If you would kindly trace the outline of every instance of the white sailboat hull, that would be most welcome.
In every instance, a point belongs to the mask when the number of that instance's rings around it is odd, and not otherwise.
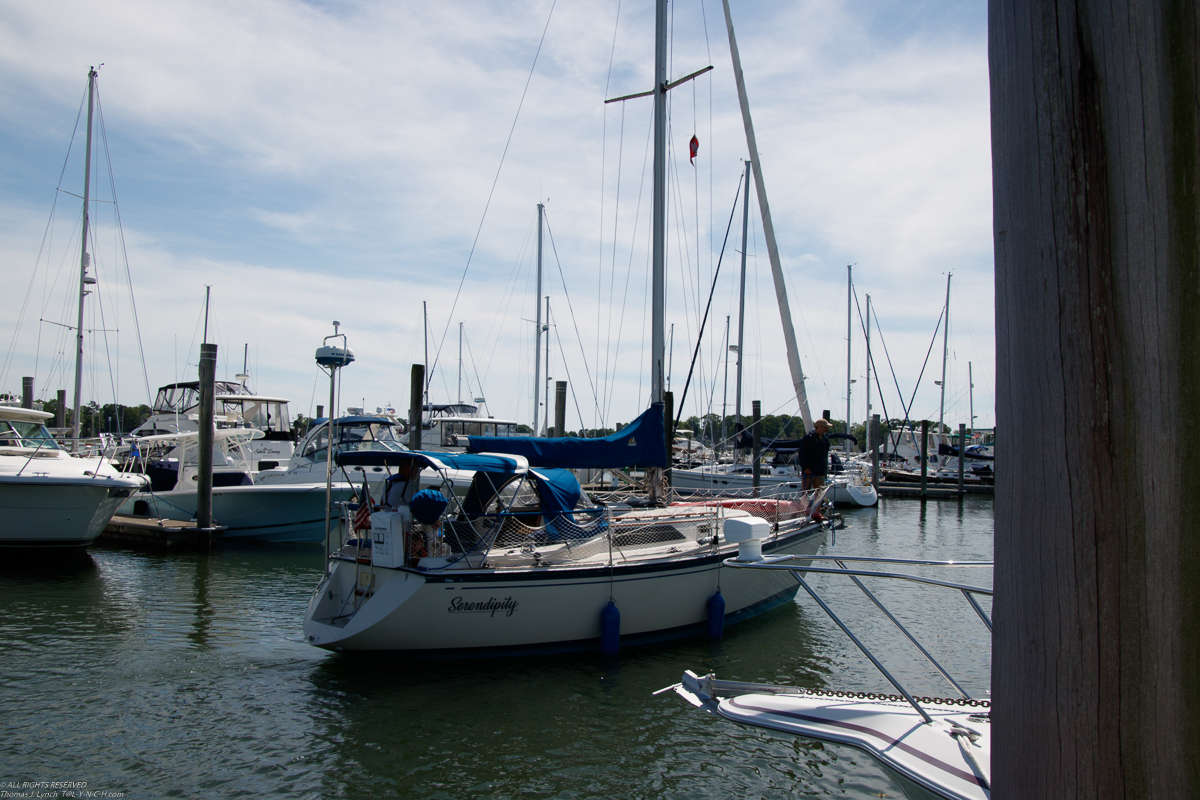
[[[336,650],[382,650],[431,655],[468,651],[515,652],[597,648],[601,634],[601,613],[611,598],[621,615],[619,631],[622,641],[643,641],[694,633],[706,623],[709,599],[719,588],[725,601],[725,622],[733,622],[790,600],[799,586],[788,572],[764,574],[724,568],[721,561],[737,552],[727,545],[721,552],[701,557],[665,557],[611,568],[605,565],[487,569],[386,569],[337,558],[310,602],[303,629],[310,644]],[[814,553],[825,537],[822,527],[814,524],[764,547],[764,551]],[[359,609],[346,619],[356,602]]]
[[[835,478],[830,483],[833,490],[834,505],[843,506],[872,507],[878,503],[878,495],[873,485],[869,483],[864,484]]]

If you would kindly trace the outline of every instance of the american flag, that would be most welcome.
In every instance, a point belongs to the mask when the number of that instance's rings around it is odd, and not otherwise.
[[[371,518],[370,509],[371,501],[367,482],[364,477],[364,485],[360,504],[354,518],[354,531],[368,529],[371,527]]]

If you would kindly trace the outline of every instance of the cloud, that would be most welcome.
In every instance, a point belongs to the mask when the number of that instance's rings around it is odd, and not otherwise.
[[[557,4],[530,79],[550,3],[352,3],[333,6],[277,0],[254,3],[172,2],[9,4],[0,24],[0,91],[11,113],[0,124],[0,166],[23,179],[0,187],[0,203],[13,212],[1,232],[4,276],[23,287],[35,262],[48,189],[57,178],[89,65],[102,62],[101,95],[137,299],[149,384],[165,383],[186,368],[204,285],[213,286],[222,355],[250,348],[256,389],[310,401],[318,381],[311,353],[339,318],[360,358],[346,373],[346,397],[406,405],[408,365],[424,358],[423,304],[428,306],[430,348],[441,353],[435,387],[457,394],[457,328],[460,321],[492,412],[522,419],[532,416],[533,220],[545,200],[554,241],[546,281],[556,322],[551,374],[570,372],[586,421],[592,424],[588,373],[611,403],[610,422],[631,418],[646,400],[644,299],[649,197],[644,170],[650,100],[605,106],[601,100],[652,85],[652,9],[612,2],[596,8]],[[952,301],[969,308],[969,323],[952,313],[951,335],[960,356],[971,350],[977,386],[992,368],[990,172],[986,39],[983,22],[948,2],[938,25],[907,15],[901,4],[799,3],[733,8],[766,180],[815,410],[845,408],[845,264],[854,262],[859,294],[871,293],[901,385],[911,392],[944,301],[945,273],[955,272]],[[675,9],[672,75],[714,64],[714,72],[672,92],[673,172],[668,320],[676,324],[674,387],[680,387],[733,201],[745,145],[719,5]],[[768,408],[787,408],[790,391],[760,228],[752,234],[747,383]],[[735,315],[738,211],[708,329],[722,336],[725,314]],[[689,404],[700,395],[721,403],[721,342],[707,340]],[[698,168],[690,167],[682,150],[694,131],[702,141]],[[138,355],[122,366],[122,392],[141,369]],[[991,418],[991,398],[975,397],[981,424]],[[927,375],[918,406],[937,402]],[[956,361],[954,386],[966,380]]]

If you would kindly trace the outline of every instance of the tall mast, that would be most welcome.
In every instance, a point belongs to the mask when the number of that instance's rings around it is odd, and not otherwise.
[[[418,418],[423,426],[424,406],[428,405],[428,388],[430,379],[428,366],[429,362],[428,355],[428,324],[427,301],[423,301],[423,322],[424,350],[423,371],[424,375],[422,391],[421,405]]]
[[[852,265],[847,265],[847,272],[847,392],[846,401],[847,409],[846,416],[847,434],[849,430],[851,416],[852,361],[851,343],[852,337]],[[845,440],[846,449],[848,453],[850,446],[849,440]]]
[[[973,412],[973,384],[972,363],[968,361],[969,405],[969,413],[970,415],[968,427],[973,437],[974,427],[974,422],[975,416]]]
[[[782,270],[761,169],[740,60],[728,0],[722,0],[729,37],[731,54],[749,152],[756,184],[757,195],[779,308],[790,373],[806,432],[812,430],[813,424],[808,402]]]
[[[727,402],[728,388],[728,362],[730,323],[730,318],[727,314],[726,322],[725,343],[725,354],[724,389],[721,420],[721,432],[720,437],[722,451],[725,445],[726,437]]]
[[[535,372],[533,386],[533,435],[537,437],[539,429],[539,409],[541,389],[540,368],[542,327],[541,316],[543,235],[543,225],[544,203],[537,204],[538,216],[537,253],[537,268],[535,302],[535,324],[536,328],[535,339]]]
[[[740,285],[739,296],[739,316],[737,354],[735,412],[737,424],[741,423],[740,405],[742,396],[743,357],[744,335],[744,314],[746,279],[748,223],[748,212],[750,197],[751,167],[750,160],[745,160],[745,171],[746,191],[744,195]]]
[[[870,340],[871,320],[871,298],[869,294],[865,296],[866,320],[865,332],[866,354],[866,419],[865,424],[867,433],[866,438],[868,449],[874,444],[871,435],[871,382],[872,364]]]
[[[944,406],[946,386],[946,372],[948,356],[949,301],[950,291],[950,282],[952,275],[948,274],[947,279],[947,286],[945,312],[945,326],[943,330],[943,344],[944,350],[943,355],[941,389],[941,397],[939,409],[939,420],[938,435],[941,436],[943,431],[943,424]]]
[[[666,214],[666,138],[667,132],[666,109],[667,74],[667,0],[656,0],[656,42],[654,100],[654,162],[652,218],[653,222],[652,288],[651,397],[653,403],[664,403],[665,331],[665,236]]]
[[[546,295],[546,322],[547,334],[545,362],[546,373],[545,382],[545,403],[547,411],[544,418],[546,427],[548,432],[550,427],[549,422],[549,387],[551,379],[550,373],[550,350],[548,328],[549,330],[550,308],[550,297]]]
[[[463,327],[464,323],[460,322],[459,331],[458,376],[457,404],[463,405],[462,394],[462,369],[463,361],[462,356],[463,334]]]
[[[88,276],[87,272],[90,262],[87,246],[88,242],[90,211],[90,165],[92,149],[92,139],[95,79],[97,75],[95,68],[90,68],[88,75],[88,111],[86,140],[80,270],[80,283],[77,330],[73,420],[72,429],[72,448],[77,449],[81,431],[81,402],[84,336],[84,310],[85,298],[88,293],[87,286],[95,283],[95,279]]]

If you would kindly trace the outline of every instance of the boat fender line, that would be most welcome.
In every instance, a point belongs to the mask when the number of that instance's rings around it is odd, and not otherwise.
[[[722,639],[726,603],[719,589],[707,600],[707,634],[710,639]]]
[[[604,656],[616,656],[619,650],[620,612],[611,598],[601,613],[601,651]]]

